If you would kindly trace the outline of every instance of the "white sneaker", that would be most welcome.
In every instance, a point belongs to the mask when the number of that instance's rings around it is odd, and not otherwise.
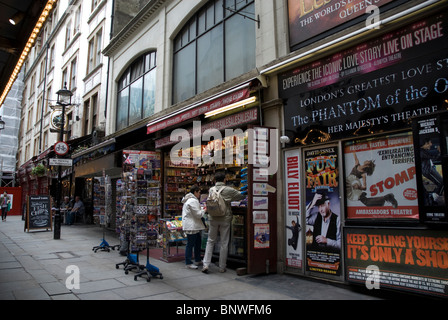
[[[198,269],[198,266],[197,266],[193,264],[186,265],[186,268],[189,269]]]

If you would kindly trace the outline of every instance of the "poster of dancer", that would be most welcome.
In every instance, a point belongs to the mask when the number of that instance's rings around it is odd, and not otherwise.
[[[286,241],[287,245],[286,250],[286,265],[289,267],[298,268],[302,268],[303,258],[303,240],[301,222],[302,217],[301,212],[300,177],[300,150],[297,149],[285,151],[285,196],[286,212],[285,210],[286,236]]]
[[[313,272],[335,276],[341,276],[341,227],[340,210],[339,187],[339,171],[338,150],[338,146],[331,146],[320,149],[306,150],[304,158],[305,163],[306,185],[306,254],[306,271]]]
[[[344,149],[345,171],[345,183],[347,215],[347,219],[404,219],[419,219],[419,214],[413,139],[411,133],[400,134],[347,142]]]

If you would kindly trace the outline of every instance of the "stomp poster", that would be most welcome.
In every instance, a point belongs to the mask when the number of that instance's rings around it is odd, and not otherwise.
[[[347,142],[344,149],[345,170],[346,174],[345,180],[347,219],[392,219],[419,219],[416,173],[412,133],[403,134],[393,135]]]

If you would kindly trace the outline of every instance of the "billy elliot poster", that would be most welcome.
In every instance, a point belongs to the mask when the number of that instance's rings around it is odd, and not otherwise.
[[[345,183],[347,219],[386,218],[402,219],[406,218],[415,219],[419,218],[416,170],[414,158],[414,146],[411,132],[397,135],[386,136],[372,139],[357,140],[345,143],[344,153],[345,167]]]
[[[338,150],[337,146],[330,146],[324,148],[305,151],[305,155],[304,159],[305,165],[306,214],[306,235],[306,270],[308,271],[337,276],[341,276],[341,226],[340,211],[339,188],[339,171]]]
[[[285,219],[286,225],[286,241],[287,245],[286,252],[286,265],[289,267],[298,268],[302,268],[303,256],[303,246],[301,204],[301,196],[300,192],[301,188],[301,171],[300,150],[298,149],[285,151],[285,183],[286,197],[285,201],[286,207]]]

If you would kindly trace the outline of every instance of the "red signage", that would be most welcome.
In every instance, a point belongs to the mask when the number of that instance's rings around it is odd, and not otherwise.
[[[248,98],[250,94],[249,88],[247,86],[246,88],[239,90],[233,92],[218,98],[205,103],[189,110],[182,112],[167,119],[158,122],[153,124],[149,124],[147,128],[147,134],[150,134],[178,124],[206,113],[240,101]]]
[[[69,147],[67,143],[62,141],[58,141],[54,146],[54,150],[56,154],[62,156],[67,154],[69,150]]]
[[[242,112],[231,115],[210,123],[201,125],[200,128],[200,132],[194,131],[191,127],[188,131],[190,137],[192,138],[202,134],[205,130],[212,129],[223,130],[229,128],[233,128],[241,126],[241,125],[250,123],[258,120],[258,108],[253,108]],[[167,146],[176,144],[180,141],[172,140],[170,135],[155,141],[155,145],[156,149]]]

